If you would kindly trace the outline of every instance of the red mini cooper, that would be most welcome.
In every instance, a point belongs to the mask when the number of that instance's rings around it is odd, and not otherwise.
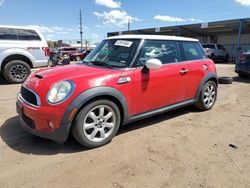
[[[53,140],[61,143],[66,141],[70,130],[78,142],[86,147],[93,148],[106,144],[115,136],[120,126],[124,124],[188,105],[194,105],[202,110],[208,110],[212,108],[215,103],[217,94],[217,75],[215,66],[212,60],[206,58],[203,49],[198,40],[188,38],[169,36],[141,35],[126,35],[107,38],[100,43],[83,61],[78,64],[43,69],[30,75],[21,88],[16,105],[18,114],[20,115],[20,123],[27,131],[35,135]]]

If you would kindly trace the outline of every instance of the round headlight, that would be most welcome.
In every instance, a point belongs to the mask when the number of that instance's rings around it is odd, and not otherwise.
[[[54,104],[56,104],[62,102],[69,97],[70,92],[71,94],[72,88],[72,84],[68,81],[62,81],[60,82],[59,82],[53,85],[53,86],[49,91],[47,95],[47,99],[49,103]]]

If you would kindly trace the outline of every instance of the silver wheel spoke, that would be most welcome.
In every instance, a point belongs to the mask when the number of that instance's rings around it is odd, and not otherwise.
[[[114,124],[112,123],[106,123],[105,122],[104,127],[109,128],[115,127],[114,126]]]
[[[100,136],[101,138],[105,138],[105,133],[104,129],[100,129],[99,132],[100,130]]]
[[[95,112],[91,112],[89,115],[92,120],[97,121],[97,116],[93,113]]]
[[[208,101],[208,97],[206,97],[204,101],[206,103]]]
[[[97,134],[98,130],[96,127],[90,135],[91,140],[92,139],[95,138],[96,134]]]
[[[104,107],[100,107],[102,108],[99,108],[99,117],[103,117],[104,115]]]
[[[112,114],[114,113],[110,112],[104,117],[105,121],[107,121],[114,115]]]
[[[85,129],[87,129],[87,130],[95,127],[95,123],[85,123]]]

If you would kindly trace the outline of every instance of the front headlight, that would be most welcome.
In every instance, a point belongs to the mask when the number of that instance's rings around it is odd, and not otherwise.
[[[47,101],[51,104],[57,104],[62,102],[68,98],[73,92],[72,93],[73,87],[73,83],[72,83],[68,81],[62,81],[53,85],[53,86],[49,91],[47,95]]]

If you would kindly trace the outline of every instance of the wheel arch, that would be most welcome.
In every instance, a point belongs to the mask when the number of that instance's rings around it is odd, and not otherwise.
[[[21,60],[27,63],[31,69],[32,67],[33,69],[33,65],[32,62],[27,56],[19,54],[14,54],[10,55],[4,58],[4,60],[2,62],[1,67],[1,71],[3,71],[5,66],[11,61],[16,60]]]
[[[218,78],[216,74],[214,73],[208,73],[202,80],[200,83],[200,84],[196,92],[195,98],[197,102],[198,101],[200,93],[201,93],[203,85],[204,86],[209,80],[210,82],[210,80],[215,82],[217,87],[218,87]]]
[[[102,99],[106,99],[110,100],[116,104],[119,109],[121,113],[121,124],[123,124],[123,122],[128,116],[128,108],[126,100],[122,93],[115,89],[116,88],[108,87],[96,87],[91,89],[90,89],[79,94],[70,104],[67,108],[62,119],[60,127],[62,129],[64,129],[64,133],[68,135],[74,121],[79,112],[88,104],[95,100]]]

